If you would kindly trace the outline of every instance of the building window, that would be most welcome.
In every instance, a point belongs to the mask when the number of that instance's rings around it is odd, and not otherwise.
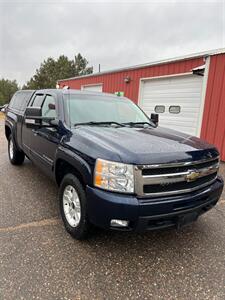
[[[165,106],[161,105],[156,105],[154,110],[155,110],[156,113],[164,113],[165,111]]]
[[[179,114],[181,111],[181,107],[179,106],[170,106],[169,108],[169,112],[173,114]]]

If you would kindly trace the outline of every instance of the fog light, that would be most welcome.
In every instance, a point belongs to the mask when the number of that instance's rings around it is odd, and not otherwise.
[[[114,227],[128,227],[129,223],[130,222],[126,220],[112,219],[110,223],[111,226]]]

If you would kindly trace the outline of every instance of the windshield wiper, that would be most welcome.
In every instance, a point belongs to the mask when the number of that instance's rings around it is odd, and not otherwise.
[[[121,123],[124,125],[127,125],[132,127],[136,127],[142,125],[148,125],[152,127],[154,127],[154,125],[149,122],[129,122],[125,123]]]
[[[112,121],[99,122],[93,121],[91,121],[89,122],[75,123],[74,126],[84,125],[91,126],[98,126],[107,125],[105,126],[110,125],[116,125],[122,127],[126,126],[124,124]]]

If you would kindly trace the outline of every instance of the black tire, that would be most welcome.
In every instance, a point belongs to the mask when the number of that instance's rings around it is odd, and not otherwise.
[[[16,165],[22,165],[24,161],[25,157],[25,155],[22,151],[18,151],[13,140],[11,134],[8,140],[8,153],[9,159],[11,163],[11,164]]]
[[[77,177],[72,174],[67,174],[63,179],[60,185],[59,193],[60,209],[61,216],[65,227],[68,233],[70,233],[72,237],[78,240],[81,240],[86,238],[90,230],[91,226],[88,220],[87,213],[87,209],[86,194],[84,189]],[[68,221],[66,216],[64,207],[65,207],[63,199],[64,194],[65,190],[70,186],[72,186],[75,190],[78,196],[80,204],[80,218],[79,223],[75,226],[71,226],[71,225]]]

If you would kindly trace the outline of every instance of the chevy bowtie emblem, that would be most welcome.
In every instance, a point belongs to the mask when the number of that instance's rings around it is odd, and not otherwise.
[[[198,171],[194,171],[192,170],[188,172],[190,173],[186,175],[186,181],[189,182],[197,180],[199,178],[200,174]]]

